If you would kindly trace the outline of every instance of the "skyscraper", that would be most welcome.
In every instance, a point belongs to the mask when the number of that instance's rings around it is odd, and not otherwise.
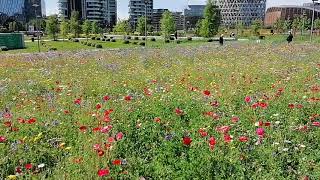
[[[24,23],[36,18],[36,16],[41,16],[41,17],[45,16],[45,5],[44,0],[0,0],[0,24],[4,24],[3,23],[8,20],[11,21],[15,20]],[[33,6],[35,4],[38,6]]]
[[[222,24],[225,26],[233,26],[233,27],[238,23],[236,22],[241,23],[247,26],[250,26],[253,21],[256,20],[263,20],[265,16],[266,6],[266,0],[216,0],[216,5],[218,5],[221,11]]]
[[[153,0],[130,0],[129,3],[129,21],[131,25],[134,29],[136,28],[138,19],[143,16],[145,16],[146,12],[145,12],[147,8],[147,18],[149,22],[150,22],[152,18],[153,8]]]
[[[204,13],[205,5],[188,5],[188,8],[184,10],[185,21],[184,24],[185,28],[188,29],[196,28],[196,26],[199,21],[199,20],[203,19]]]
[[[115,25],[116,24],[117,14],[117,7],[116,0],[59,0],[59,11],[60,17],[70,18],[72,10],[73,11],[78,11],[80,15],[81,19],[87,19],[87,20],[99,22],[106,25],[111,27]]]

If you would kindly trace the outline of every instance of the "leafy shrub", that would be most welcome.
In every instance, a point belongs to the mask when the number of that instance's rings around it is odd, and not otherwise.
[[[132,39],[131,36],[127,36],[126,39],[131,40]]]
[[[116,42],[116,40],[114,39],[109,40],[112,42]]]
[[[33,38],[32,36],[31,41],[34,42],[35,40],[34,36]]]
[[[177,40],[176,43],[179,44],[182,42],[179,40]]]
[[[145,41],[147,39],[144,37],[142,37],[142,40]]]
[[[139,45],[144,46],[145,46],[145,42],[140,42]]]
[[[93,40],[94,40],[97,38],[95,37],[90,38]]]
[[[213,42],[213,39],[208,39],[207,42]]]
[[[110,42],[111,40],[110,39],[106,39],[106,41]]]
[[[99,37],[97,37],[96,40],[100,41],[102,39]]]
[[[102,38],[102,41],[106,41],[106,39],[104,38]]]
[[[133,42],[134,45],[137,45],[139,43],[137,42]]]
[[[83,42],[84,45],[88,45],[87,44],[86,40],[85,42]]]
[[[49,51],[57,51],[57,48],[56,48],[52,47],[54,48],[49,48]]]
[[[134,37],[134,40],[139,40],[139,37]]]
[[[151,41],[155,41],[157,40],[153,37],[152,36]]]
[[[94,43],[93,42],[91,46],[93,47],[96,47],[96,44]]]
[[[73,42],[79,42],[79,39],[73,39]]]
[[[105,36],[102,38],[107,39],[107,36]]]
[[[192,41],[193,40],[192,37],[188,37],[187,39],[188,41]]]
[[[9,50],[7,46],[1,46],[0,49],[2,51],[8,51]]]
[[[110,39],[114,39],[115,38],[111,36]]]
[[[170,40],[165,40],[165,43],[170,43]]]
[[[170,41],[171,39],[172,41],[176,39],[174,37],[170,37]]]
[[[131,41],[126,40],[122,43],[127,44],[131,43],[129,42]]]
[[[93,44],[89,42],[88,41],[87,46],[91,46]]]
[[[97,44],[96,47],[97,48],[102,48],[102,45],[101,44]]]

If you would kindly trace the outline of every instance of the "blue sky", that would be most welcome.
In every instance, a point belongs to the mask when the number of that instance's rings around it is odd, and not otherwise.
[[[190,4],[204,4],[206,0],[154,0],[154,8],[167,8],[173,11],[182,11],[186,5],[188,1],[189,3]],[[289,5],[302,4],[305,2],[312,2],[312,0],[267,0],[267,6],[282,5]],[[128,17],[128,4],[129,0],[118,0],[118,14],[119,18],[123,19]],[[58,12],[57,3],[58,0],[45,0],[46,4],[47,14],[55,14]]]

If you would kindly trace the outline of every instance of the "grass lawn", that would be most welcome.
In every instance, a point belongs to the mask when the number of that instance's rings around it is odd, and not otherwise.
[[[48,53],[29,55],[0,55],[0,179],[183,179],[320,179],[320,61],[320,44],[276,44],[231,43],[221,47],[209,42],[204,46],[197,46],[195,41],[177,46],[172,44],[164,45],[150,44],[156,46],[169,48],[131,49],[122,49],[111,51],[78,51],[58,54]],[[79,43],[63,42],[51,42],[62,45],[57,48],[85,47]],[[65,43],[69,43],[70,47],[64,47]],[[110,43],[101,44],[105,47]],[[118,46],[125,46],[119,42]]]

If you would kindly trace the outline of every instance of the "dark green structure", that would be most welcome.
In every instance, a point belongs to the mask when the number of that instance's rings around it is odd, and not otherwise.
[[[1,46],[5,46],[9,49],[20,49],[25,48],[24,37],[25,36],[21,33],[0,33],[0,48]]]

